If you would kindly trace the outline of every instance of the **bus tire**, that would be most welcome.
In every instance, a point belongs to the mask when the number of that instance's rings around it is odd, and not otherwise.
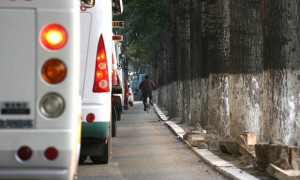
[[[112,137],[116,137],[117,131],[117,116],[115,112],[114,112],[112,116]]]
[[[117,111],[117,121],[120,121],[121,119],[121,112],[119,111]]]
[[[128,110],[128,102],[125,102],[124,105],[124,109],[127,110]]]
[[[103,148],[102,155],[98,156],[90,156],[91,159],[94,164],[108,164],[111,159],[112,153],[112,128],[110,128],[110,131],[109,136],[107,140],[107,142],[108,143],[104,144]]]

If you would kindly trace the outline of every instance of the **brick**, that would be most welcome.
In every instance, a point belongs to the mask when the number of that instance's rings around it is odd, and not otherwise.
[[[269,143],[267,142],[262,142],[255,145],[255,153],[258,163],[262,165],[267,166],[269,162]]]
[[[246,144],[246,141],[243,135],[241,135],[237,137],[237,142],[239,145],[242,144]]]
[[[269,162],[285,170],[292,169],[291,165],[289,163],[289,148],[288,146],[284,146],[279,144],[272,144],[270,145],[269,146]]]
[[[220,151],[219,150],[219,145],[220,137],[216,134],[205,134],[205,143],[209,145],[209,148],[208,149],[214,152]]]
[[[256,159],[255,153],[255,149],[254,145],[252,145],[240,144],[239,148],[239,152],[243,155],[245,155],[251,158],[252,159]]]
[[[197,147],[199,148],[197,149],[208,149],[210,147],[205,143],[199,143]]]
[[[191,146],[196,147],[197,147],[199,143],[204,143],[204,139],[205,139],[203,134],[191,134],[187,136],[187,140]]]
[[[219,141],[220,150],[224,150],[221,152],[228,152],[230,154],[239,154],[239,147],[237,143],[236,139],[230,138],[232,139],[226,139]]]
[[[266,171],[268,174],[280,180],[300,180],[300,171],[298,170],[284,170],[275,165],[270,163],[267,168]]]
[[[230,154],[226,147],[225,142],[223,141],[219,141],[219,147],[221,152],[223,153]]]
[[[245,132],[241,135],[243,136],[245,140],[247,145],[253,145],[257,144],[257,137],[255,133],[251,131],[249,132]]]
[[[285,170],[289,169],[293,169],[292,168],[289,162],[289,148],[290,147],[279,144],[259,143],[255,145],[255,153],[257,160],[258,163],[262,165],[266,166],[270,163],[271,163]]]
[[[293,169],[300,170],[300,162],[299,155],[299,151],[298,147],[292,146],[290,146],[289,149],[289,162]]]

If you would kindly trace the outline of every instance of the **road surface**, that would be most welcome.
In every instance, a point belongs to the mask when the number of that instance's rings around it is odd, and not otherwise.
[[[97,180],[101,179],[110,180],[165,180],[169,179],[174,180],[176,179],[181,180],[223,180],[228,178],[220,174],[212,168],[203,162],[174,135],[160,120],[151,106],[150,114],[144,111],[141,102],[135,102],[134,106],[129,108],[129,110],[123,110],[122,119],[118,123],[117,137],[113,137],[113,156],[111,162],[106,165],[93,165],[89,159],[85,164],[78,166],[78,180]]]

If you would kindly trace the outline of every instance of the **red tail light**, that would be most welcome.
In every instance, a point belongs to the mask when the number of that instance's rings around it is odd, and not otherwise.
[[[86,121],[89,123],[93,122],[95,119],[95,115],[93,113],[89,113],[86,117]]]
[[[26,146],[24,146],[20,148],[17,152],[18,157],[22,160],[24,161],[29,160],[32,154],[32,150],[28,147]]]
[[[127,98],[129,95],[129,93],[126,93]]]
[[[108,66],[104,43],[103,36],[101,35],[98,43],[98,47],[97,54],[95,72],[95,76],[94,83],[93,92],[109,92],[110,90],[109,83],[109,79]]]
[[[53,160],[57,158],[58,154],[58,153],[57,149],[53,147],[50,147],[46,149],[45,152],[45,157],[49,160]]]
[[[42,44],[46,47],[53,50],[57,50],[61,48],[66,44],[67,40],[67,33],[65,29],[61,25],[57,24],[49,24],[41,30],[40,36]]]

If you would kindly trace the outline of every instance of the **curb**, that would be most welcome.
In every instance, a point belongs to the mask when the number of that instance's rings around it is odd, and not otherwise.
[[[238,180],[259,180],[259,179],[238,168],[232,164],[220,158],[207,149],[199,149],[196,147],[192,147],[187,141],[183,139],[183,136],[186,132],[179,126],[175,123],[171,121],[168,121],[168,117],[164,115],[164,114],[155,103],[154,106],[155,110],[159,117],[180,139],[199,157],[205,162],[216,169],[218,172],[223,174],[233,179]]]

